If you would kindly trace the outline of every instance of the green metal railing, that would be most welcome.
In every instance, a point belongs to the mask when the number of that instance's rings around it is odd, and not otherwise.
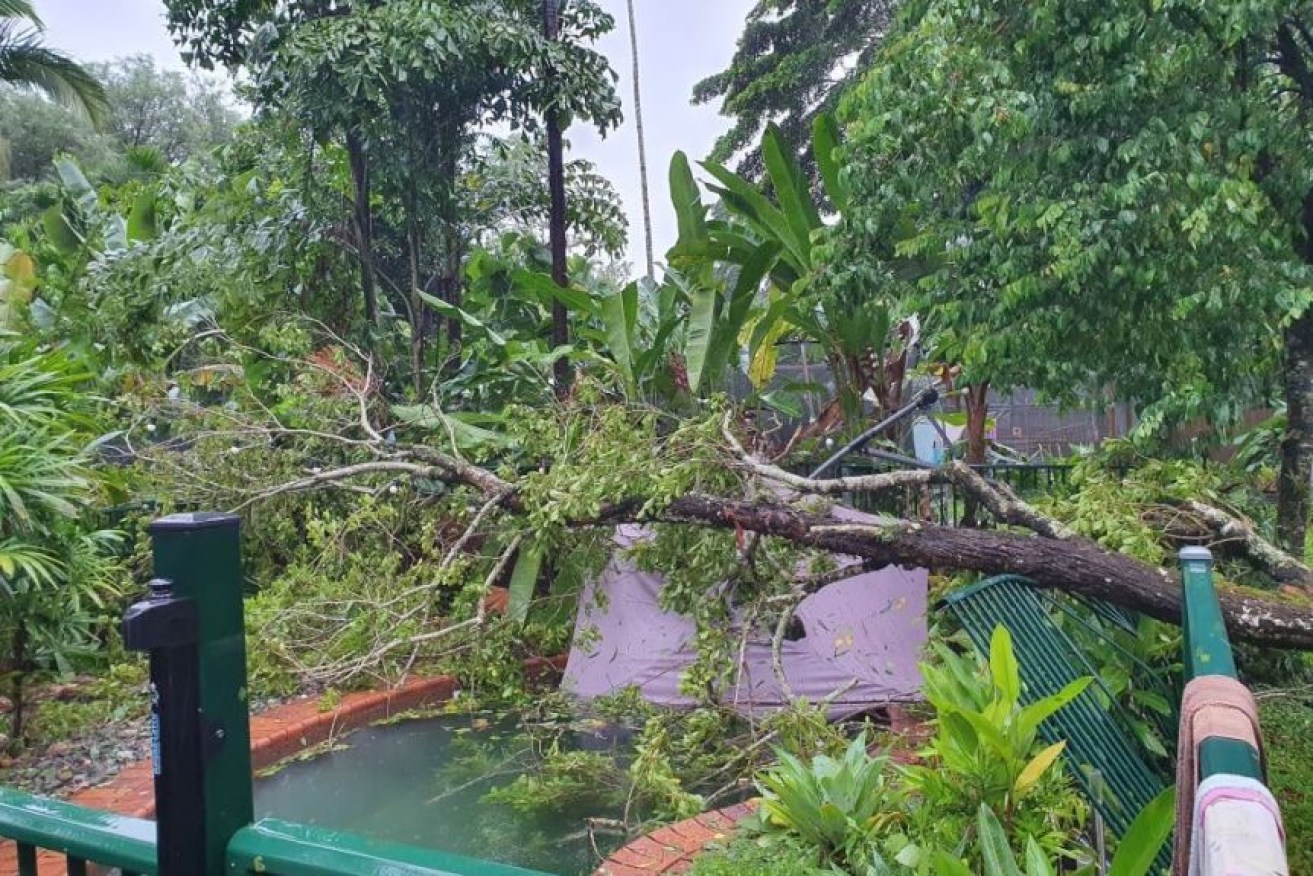
[[[152,739],[157,821],[128,818],[0,787],[0,837],[17,843],[19,876],[37,876],[40,849],[63,855],[68,876],[83,876],[92,865],[118,869],[125,876],[227,876],[258,873],[273,876],[544,876],[524,869],[437,851],[383,843],[350,834],[270,819],[254,823],[238,519],[234,515],[186,514],[159,519],[151,528],[156,575],[151,597],[133,607],[125,619],[125,640],[151,652]]]
[[[1207,549],[1192,547],[1183,549],[1180,554],[1183,584],[1182,620],[1184,644],[1185,674],[1187,682],[1203,676],[1215,675],[1236,679],[1237,671],[1224,620],[1213,582],[1213,557]],[[1264,781],[1260,753],[1246,741],[1223,738],[1208,738],[1201,743],[1199,749],[1199,780],[1222,774],[1242,776]]]

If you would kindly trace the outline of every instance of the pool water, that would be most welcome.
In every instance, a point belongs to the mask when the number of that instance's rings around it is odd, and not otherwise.
[[[589,832],[587,818],[622,819],[624,806],[602,788],[595,799],[573,798],[565,811],[523,813],[502,803],[485,800],[485,794],[532,770],[542,750],[520,731],[517,719],[462,714],[366,728],[346,736],[334,749],[310,759],[293,762],[255,784],[256,817],[273,817],[505,863],[562,876],[585,876],[624,841],[621,836]],[[557,738],[562,749],[626,753],[626,734],[600,724],[573,728]]]

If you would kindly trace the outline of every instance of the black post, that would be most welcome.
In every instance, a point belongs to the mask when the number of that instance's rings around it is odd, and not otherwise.
[[[202,731],[198,650],[199,624],[195,601],[174,596],[172,580],[158,579],[151,581],[149,597],[131,606],[123,617],[122,632],[126,649],[149,652],[153,772],[156,804],[158,876],[197,876],[206,872]]]

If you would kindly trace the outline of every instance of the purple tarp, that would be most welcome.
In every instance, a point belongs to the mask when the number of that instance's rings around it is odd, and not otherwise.
[[[784,673],[793,696],[819,701],[850,685],[831,705],[831,715],[851,714],[876,705],[920,699],[921,679],[918,666],[927,636],[926,612],[928,572],[889,567],[836,582],[803,600],[796,612],[806,634],[796,641],[785,641],[781,651]],[[694,700],[679,691],[681,673],[694,661],[692,619],[659,608],[662,575],[638,571],[623,550],[645,535],[642,527],[628,526],[616,530],[617,551],[602,574],[586,588],[581,602],[563,688],[578,697],[592,698],[637,685],[649,701],[667,706],[691,705]],[[722,700],[747,713],[780,708],[786,701],[772,664],[771,635],[763,630],[751,633],[735,687]],[[835,514],[849,520],[860,517],[847,509]]]

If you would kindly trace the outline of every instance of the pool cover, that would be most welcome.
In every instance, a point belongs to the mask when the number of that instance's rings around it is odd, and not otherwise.
[[[918,667],[927,636],[926,608],[928,575],[926,570],[889,567],[840,580],[805,598],[796,611],[796,623],[780,649],[784,673],[792,697],[818,702],[839,692],[829,704],[831,717],[840,717],[886,703],[918,700],[922,682]],[[650,702],[673,706],[692,705],[695,700],[680,690],[681,675],[694,659],[694,624],[691,618],[663,610],[658,602],[664,576],[637,569],[624,550],[647,535],[641,526],[624,526],[616,531],[616,551],[604,572],[584,589],[562,689],[586,700],[636,685]],[[773,667],[771,640],[775,624],[773,620],[751,631],[731,689],[717,693],[720,701],[746,713],[757,714],[781,707],[788,698]],[[835,513],[847,522],[872,519],[843,508]],[[741,637],[743,616],[734,615],[732,634]],[[853,558],[839,558],[842,564],[856,565]]]

